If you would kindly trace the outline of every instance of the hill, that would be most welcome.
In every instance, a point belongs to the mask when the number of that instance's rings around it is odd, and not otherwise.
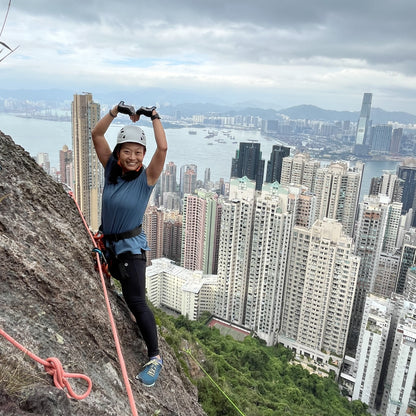
[[[66,372],[86,374],[92,381],[92,392],[83,400],[69,400],[65,392],[54,387],[52,379],[37,362],[26,356],[0,335],[0,415],[78,416],[126,416],[132,414],[122,377],[103,294],[103,289],[91,255],[92,243],[73,200],[62,187],[43,171],[23,148],[15,144],[11,138],[0,132],[0,278],[1,328],[31,352],[44,360],[50,357],[58,357]],[[154,388],[149,389],[136,382],[134,377],[147,359],[144,344],[138,337],[138,331],[128,312],[124,302],[113,286],[108,285],[110,302],[117,328],[131,386],[139,415],[188,415],[201,416],[205,414],[197,401],[197,391],[180,369],[172,349],[163,339],[163,328],[159,327],[164,365],[160,378]],[[85,392],[87,385],[83,380],[67,379],[77,394]]]
[[[345,121],[347,120],[355,122],[359,119],[360,111],[355,112],[343,111],[327,110],[311,105],[300,105],[297,106],[279,110],[278,113],[288,116],[291,119],[300,119],[319,120],[328,122],[341,121]],[[382,124],[390,122],[395,122],[405,124],[416,124],[416,116],[403,112],[390,112],[377,108],[372,108],[370,118],[373,122],[373,124]]]

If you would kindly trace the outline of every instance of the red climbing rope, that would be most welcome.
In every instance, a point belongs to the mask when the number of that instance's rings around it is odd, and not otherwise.
[[[103,289],[105,300],[110,321],[117,352],[123,377],[124,382],[128,396],[130,405],[132,412],[133,416],[138,416],[133,394],[131,388],[123,356],[117,331],[108,296],[105,280],[101,263],[100,253],[96,251],[96,259]],[[69,192],[76,205],[82,220],[95,248],[98,248],[95,240],[93,235],[90,230],[88,225],[78,204],[73,193],[74,192]]]
[[[68,397],[81,400],[87,397],[90,393],[92,386],[91,379],[87,376],[82,374],[68,373],[65,372],[59,359],[53,357],[45,360],[42,359],[31,352],[15,340],[2,329],[0,327],[0,334],[7,340],[37,362],[44,366],[46,372],[52,376],[56,387],[62,390],[67,389],[68,393],[67,392]],[[74,392],[66,378],[78,378],[87,381],[88,385],[87,391],[83,395],[78,395]]]

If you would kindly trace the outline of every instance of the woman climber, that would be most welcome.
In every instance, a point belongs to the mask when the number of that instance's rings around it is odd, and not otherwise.
[[[163,169],[167,151],[167,142],[165,132],[155,107],[142,107],[136,111],[133,107],[120,102],[98,121],[92,132],[93,143],[98,157],[105,170],[105,182],[102,197],[102,230],[106,247],[106,255],[112,276],[120,281],[124,298],[135,318],[147,347],[149,360],[136,378],[149,387],[154,385],[162,368],[162,360],[159,352],[157,330],[154,316],[146,301],[145,277],[146,265],[146,252],[149,248],[141,224],[152,191]],[[152,120],[154,135],[157,147],[148,166],[144,168],[142,164],[146,151],[146,136],[141,128],[133,124],[124,126],[118,134],[116,147],[112,152],[104,135],[119,112],[129,115],[132,122],[137,122],[142,114]]]

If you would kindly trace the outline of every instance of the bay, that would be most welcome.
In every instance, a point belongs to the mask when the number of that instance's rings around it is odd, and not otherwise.
[[[230,177],[232,159],[239,147],[239,143],[254,140],[261,144],[262,158],[268,163],[273,144],[282,144],[276,140],[263,137],[259,130],[222,129],[216,131],[217,135],[207,139],[209,128],[192,128],[193,134],[189,134],[190,128],[175,129],[167,128],[166,133],[169,147],[166,162],[174,162],[177,166],[179,172],[180,167],[187,164],[194,164],[198,166],[197,173],[198,179],[203,180],[205,169],[210,168],[212,182],[223,178],[228,181]],[[52,121],[19,117],[4,113],[0,113],[0,130],[4,133],[11,136],[15,143],[20,145],[36,159],[37,153],[48,153],[51,166],[59,169],[59,152],[65,144],[72,149],[72,130],[70,122]],[[398,164],[398,161],[367,161],[365,165],[361,189],[360,200],[368,192],[372,177],[381,176],[384,170],[395,171]],[[129,118],[121,114],[115,123],[110,126],[106,136],[111,147],[115,147],[117,133],[124,124],[129,124]],[[150,125],[139,124],[147,135],[147,154],[145,158],[145,164],[149,162],[156,147]]]

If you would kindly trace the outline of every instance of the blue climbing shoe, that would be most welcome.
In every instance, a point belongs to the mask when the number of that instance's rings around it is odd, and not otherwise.
[[[152,387],[155,383],[158,378],[160,372],[162,368],[163,362],[162,360],[155,357],[152,357],[149,362],[144,365],[144,369],[136,376],[136,379],[141,381],[144,385],[148,387]]]

